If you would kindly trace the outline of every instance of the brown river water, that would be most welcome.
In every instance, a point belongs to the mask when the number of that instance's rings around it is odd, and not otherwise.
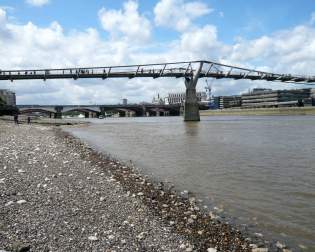
[[[315,116],[214,116],[210,117],[202,117],[200,122],[184,123],[182,117],[118,118],[96,119],[88,119],[91,123],[89,127],[67,128],[71,133],[80,138],[96,149],[125,162],[132,162],[146,174],[151,175],[155,180],[173,182],[178,190],[187,190],[194,193],[208,204],[210,208],[223,209],[223,216],[227,216],[238,225],[247,224],[250,230],[261,233],[268,239],[274,239],[282,241],[296,251],[315,251]]]

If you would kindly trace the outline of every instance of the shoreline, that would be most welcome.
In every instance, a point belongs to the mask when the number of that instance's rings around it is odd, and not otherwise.
[[[77,125],[75,126],[83,125],[87,125],[90,123],[77,120],[58,119],[50,118],[39,118],[37,119],[33,119],[31,120],[31,124],[36,124],[46,126],[66,126]],[[0,121],[9,122],[14,122],[13,117],[11,116],[0,116]],[[27,117],[25,116],[21,116],[19,119],[19,124],[27,124]]]
[[[92,153],[102,160],[108,160],[115,163],[120,168],[126,167],[133,173],[137,173],[136,178],[144,178],[153,185],[152,191],[157,190],[161,190],[169,193],[165,198],[173,198],[174,195],[177,199],[187,207],[188,213],[192,208],[196,208],[202,220],[193,227],[195,229],[193,232],[183,233],[184,235],[188,235],[190,239],[197,240],[203,239],[207,240],[207,237],[203,237],[198,233],[201,229],[206,228],[203,224],[208,223],[211,230],[211,225],[220,223],[227,228],[237,232],[241,235],[248,246],[245,250],[234,250],[238,251],[269,252],[292,252],[296,250],[286,245],[284,241],[275,239],[270,236],[268,238],[258,231],[254,229],[249,228],[250,223],[243,224],[239,223],[237,224],[234,219],[235,216],[228,215],[224,212],[214,210],[212,212],[208,207],[203,204],[203,200],[197,198],[197,197],[193,192],[175,190],[177,189],[171,182],[161,182],[153,178],[152,175],[144,175],[141,169],[133,167],[128,166],[122,161],[115,158],[112,158],[110,153],[103,152],[93,149],[93,147],[89,147],[92,151]],[[82,143],[81,139],[72,135],[69,131],[64,131],[61,127],[60,131],[75,141]],[[128,185],[136,189],[137,179],[133,181],[128,180]],[[145,198],[145,204],[152,206],[149,198]],[[196,251],[206,251],[204,246],[200,249],[198,244]],[[178,222],[183,221],[178,215],[173,215],[175,219],[179,218]],[[163,216],[164,208],[159,212],[158,215]],[[158,200],[159,205],[163,204],[163,200],[159,199]],[[226,248],[222,250],[219,247],[219,251],[231,251]],[[122,176],[120,172],[116,170],[118,172],[118,176]],[[178,213],[180,213],[181,209],[178,209]],[[188,219],[184,216],[184,221]],[[155,212],[156,208],[151,210]],[[123,169],[121,173],[125,173]],[[117,180],[121,182],[121,178]],[[225,234],[229,232],[225,230]],[[214,246],[218,249],[218,245]],[[73,127],[77,127],[75,124]],[[90,125],[84,125],[87,127]]]
[[[188,240],[188,246],[185,242],[178,244],[178,248],[170,251],[251,251],[259,252],[270,251],[291,251],[280,245],[266,241],[263,238],[243,233],[234,226],[223,222],[216,216],[201,209],[196,198],[190,193],[182,193],[177,192],[171,187],[162,183],[155,183],[149,178],[140,174],[135,167],[129,167],[116,160],[112,160],[107,156],[94,150],[73,136],[56,127],[38,126],[32,126],[24,125],[25,129],[38,127],[44,129],[45,134],[50,134],[70,153],[79,152],[79,160],[70,160],[70,162],[79,161],[80,163],[87,162],[97,171],[103,171],[106,179],[120,187],[123,193],[128,199],[137,200],[155,217],[161,220],[161,225],[170,230],[172,234],[178,235]],[[4,127],[3,126],[0,121],[0,127]],[[1,207],[2,209],[4,201],[2,202]],[[7,247],[1,248],[0,249],[8,249]],[[0,178],[4,175],[0,173]],[[2,124],[11,124],[6,122]],[[0,242],[2,237],[0,234]]]
[[[200,115],[203,116],[227,116],[231,115],[238,116],[283,116],[304,115],[315,115],[315,107],[282,107],[280,108],[268,108],[242,109],[238,108],[211,110],[200,110]]]

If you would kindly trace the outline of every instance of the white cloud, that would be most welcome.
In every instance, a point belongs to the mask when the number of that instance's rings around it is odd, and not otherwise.
[[[6,21],[6,13],[4,9],[0,9],[0,21],[1,27]]]
[[[151,35],[151,25],[149,20],[144,16],[139,14],[138,9],[138,3],[135,1],[128,0],[130,1],[125,2],[122,10],[108,10],[104,8],[101,9],[98,14],[103,28],[107,31],[112,35],[114,39],[120,38],[122,37],[130,42],[139,42],[143,43],[149,40]]]
[[[47,4],[51,1],[49,0],[26,0],[27,3],[33,6],[42,6]]]
[[[203,52],[205,53],[204,57],[208,59],[209,55],[205,55],[209,52],[210,49],[218,49],[219,45],[218,41],[217,40],[217,30],[215,26],[210,25],[206,25],[205,27],[186,32],[181,35],[181,42],[180,42],[182,49],[183,49],[190,52]]]
[[[239,62],[259,66],[267,65],[270,71],[295,73],[300,74],[315,74],[314,68],[315,62],[313,55],[315,54],[315,29],[309,26],[301,25],[302,26],[297,26],[290,30],[286,30],[275,33],[269,36],[265,36],[252,40],[242,40],[236,43],[233,47],[229,58],[230,62]]]
[[[184,0],[160,0],[156,5],[154,9],[155,19],[155,23],[159,26],[171,27],[179,31],[184,31],[192,27],[192,21],[199,17],[206,15],[213,11],[213,10],[208,7],[205,3],[197,1],[188,2]]]

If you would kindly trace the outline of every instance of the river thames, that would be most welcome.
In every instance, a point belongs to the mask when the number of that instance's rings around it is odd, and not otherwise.
[[[181,117],[119,118],[101,119],[88,119],[92,123],[87,127],[75,127],[66,129],[98,150],[127,163],[131,161],[137,167],[157,180],[170,182],[175,184],[175,188],[179,190],[189,190],[205,201],[205,204],[226,216],[238,225],[248,224],[250,229],[256,232],[261,233],[267,238],[281,240],[297,250],[306,251],[315,251],[315,116],[213,116],[211,117],[202,117],[200,122],[185,123]]]

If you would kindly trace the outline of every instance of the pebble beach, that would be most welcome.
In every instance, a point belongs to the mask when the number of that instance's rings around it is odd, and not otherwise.
[[[29,125],[23,124],[15,125],[11,122],[0,121],[0,252],[23,251],[205,251],[209,252],[224,251],[249,251],[258,252],[279,251],[290,252],[284,244],[266,241],[261,237],[253,238],[203,208],[201,202],[188,192],[176,192],[172,186],[151,181],[132,165],[127,165],[96,152],[88,146],[55,126]]]

